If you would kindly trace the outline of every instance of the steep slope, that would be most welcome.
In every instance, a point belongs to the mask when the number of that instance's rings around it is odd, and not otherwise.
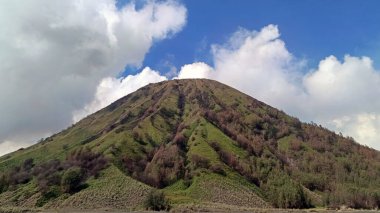
[[[12,153],[0,158],[0,198],[0,205],[4,206],[23,205],[27,207],[42,206],[46,208],[59,208],[71,206],[79,208],[103,207],[125,209],[141,208],[147,193],[153,188],[162,189],[173,204],[200,203],[219,203],[250,207],[270,207],[301,208],[313,205],[326,205],[331,206],[346,205],[357,208],[374,208],[380,206],[380,153],[374,150],[360,145],[349,138],[345,138],[314,124],[306,124],[232,88],[212,80],[174,80],[149,85],[119,100],[63,131],[50,137],[31,147]],[[71,188],[64,184],[66,178],[76,174],[82,175],[80,187]],[[46,170],[52,171],[48,174],[42,175]]]

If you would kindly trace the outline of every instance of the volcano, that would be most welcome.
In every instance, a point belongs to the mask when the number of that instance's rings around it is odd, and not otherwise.
[[[218,81],[200,79],[186,80],[172,80],[148,85],[122,98],[64,130],[47,138],[32,146],[0,157],[0,204],[1,208],[52,209],[62,208],[139,210],[146,208],[146,201],[153,191],[163,193],[167,202],[172,208],[190,208],[194,205],[217,209],[266,208],[282,208],[337,207],[343,205],[354,208],[378,208],[380,204],[380,155],[378,151],[358,144],[351,138],[342,136],[314,123],[305,123]]]

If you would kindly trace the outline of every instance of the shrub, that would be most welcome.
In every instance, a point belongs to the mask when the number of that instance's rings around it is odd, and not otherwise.
[[[69,147],[68,144],[64,144],[63,146],[62,144],[62,149],[66,151],[67,151]]]
[[[31,179],[32,178],[30,172],[23,169],[19,167],[15,167],[10,171],[9,176],[9,180],[8,178],[10,185],[13,185],[24,184],[28,183]]]
[[[173,118],[175,116],[176,112],[171,109],[168,109],[164,107],[159,110],[160,114],[164,116],[166,118]]]
[[[350,208],[359,209],[378,209],[380,206],[380,191],[376,191],[376,188],[374,191],[366,189],[355,187],[344,185],[342,185],[337,187],[335,191],[326,195],[325,200],[325,204],[330,207],[337,207],[345,205]]]
[[[4,174],[0,174],[0,194],[5,191],[7,190],[8,186],[8,182],[5,175]]]
[[[43,205],[45,201],[47,201],[53,197],[59,195],[62,191],[72,193],[82,190],[85,185],[81,184],[91,176],[96,178],[101,170],[107,167],[107,160],[101,153],[94,153],[89,149],[87,148],[74,151],[67,156],[66,161],[53,160],[43,163],[35,165],[33,159],[27,159],[19,166],[14,167],[3,173],[0,173],[0,193],[1,193],[9,189],[16,189],[18,184],[25,184],[34,179],[39,191],[42,195],[39,205]],[[67,170],[65,173],[62,171]]]
[[[298,140],[292,140],[290,143],[290,149],[294,151],[299,151],[303,149],[303,146],[302,141]]]
[[[208,169],[210,165],[209,166],[210,162],[209,159],[206,158],[202,156],[196,154],[192,154],[194,155],[191,155],[191,161],[193,162],[195,167],[200,168],[204,168]]]
[[[61,182],[61,179],[60,172],[64,169],[62,163],[58,160],[52,160],[37,166],[33,169],[32,173],[37,179],[37,183],[38,187],[42,193],[45,193],[49,191],[51,186],[59,186]]]
[[[80,187],[82,185],[83,177],[83,173],[79,167],[71,167],[73,168],[69,168],[63,175],[61,184],[62,186],[63,191],[69,193],[73,193],[77,191]]]
[[[180,94],[178,98],[178,105],[177,103],[179,110],[180,108],[180,110],[182,113],[185,105],[185,96],[182,94]]]
[[[174,143],[178,145],[180,149],[186,151],[187,147],[186,139],[184,135],[181,133],[177,133],[174,138],[174,140],[173,138]]]
[[[274,206],[278,208],[307,208],[312,207],[311,202],[307,195],[303,190],[302,186],[298,183],[296,183],[292,180],[286,174],[278,173],[270,176],[266,186],[266,194],[269,201],[271,201]]]
[[[83,172],[85,177],[87,178],[91,176],[98,177],[100,171],[107,167],[108,163],[107,159],[101,154],[92,152],[89,148],[82,148],[84,149],[79,149],[69,154],[66,160],[66,164],[70,167],[79,167],[81,168]]]
[[[131,174],[134,172],[140,173],[143,172],[147,164],[147,160],[146,159],[141,157],[142,156],[134,156],[134,157],[127,155],[122,160],[124,166],[128,173]]]
[[[301,181],[302,185],[303,185],[310,190],[313,191],[317,190],[322,192],[323,191],[326,189],[328,181],[326,176],[321,174],[305,174],[302,178],[301,176]]]
[[[45,205],[49,200],[54,199],[60,196],[61,192],[59,188],[57,186],[49,188],[49,190],[41,194],[43,195],[37,200],[36,205],[37,207],[41,207]]]
[[[237,156],[229,152],[222,150],[218,144],[214,142],[211,142],[210,146],[217,152],[221,161],[233,169],[252,183],[253,183],[257,186],[260,186],[260,181],[257,176],[256,174],[252,173],[252,172],[248,167],[248,165],[242,161],[239,160],[239,156]]]
[[[144,171],[144,176],[141,180],[149,185],[154,186],[160,188],[167,186],[173,183],[184,175],[184,159],[179,148],[175,144],[167,147],[161,146],[157,151],[154,156],[152,160],[146,167]]]
[[[158,211],[165,210],[167,211],[170,210],[170,207],[168,199],[165,196],[163,192],[158,192],[160,191],[152,190],[148,195],[146,200],[145,201],[145,207],[150,210]]]
[[[34,166],[34,160],[31,158],[26,159],[23,163],[23,170],[28,171],[30,171]]]
[[[210,141],[210,146],[217,152],[218,152],[222,149],[221,148],[218,142],[214,141],[212,141],[211,143]]]
[[[212,166],[211,165],[210,170],[213,172],[219,174],[223,176],[226,176],[226,173],[223,169],[221,165],[217,164]]]

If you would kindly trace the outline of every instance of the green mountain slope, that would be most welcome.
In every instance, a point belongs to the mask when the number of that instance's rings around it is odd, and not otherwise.
[[[359,145],[349,138],[345,138],[315,124],[305,124],[294,118],[232,88],[212,80],[172,80],[146,86],[91,115],[65,130],[46,139],[35,145],[4,156],[0,158],[0,206],[20,206],[30,208],[38,206],[45,208],[62,208],[66,207],[83,208],[141,209],[149,191],[155,188],[163,191],[172,205],[203,204],[211,205],[218,204],[263,208],[270,207],[297,208],[305,208],[313,206],[336,206],[345,205],[355,208],[375,208],[380,206],[380,155],[378,151]]]

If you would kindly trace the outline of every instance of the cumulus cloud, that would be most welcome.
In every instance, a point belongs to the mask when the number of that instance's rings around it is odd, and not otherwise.
[[[251,95],[256,98],[265,101],[269,104],[289,109],[288,104],[288,96],[297,97],[303,95],[299,88],[297,79],[299,79],[301,74],[299,69],[303,66],[303,62],[295,59],[293,55],[287,50],[283,41],[279,39],[280,34],[276,25],[268,25],[258,32],[241,29],[234,33],[228,42],[222,45],[213,45],[212,50],[215,67],[215,71],[211,77],[224,83],[231,85],[240,90]]]
[[[371,59],[367,57],[361,57],[345,56],[342,62],[332,55],[321,61],[315,70],[306,70],[305,61],[293,56],[287,49],[284,41],[280,40],[280,35],[277,25],[269,25],[258,31],[249,31],[245,29],[240,29],[223,45],[212,45],[214,68],[199,62],[183,66],[179,73],[179,78],[207,78],[214,79],[232,86],[256,98],[285,111],[306,121],[313,121],[323,125],[337,132],[341,132],[345,135],[354,137],[358,142],[376,148],[380,150],[380,124],[380,99],[376,98],[380,96],[380,71],[375,70]]]
[[[332,56],[328,57],[320,62],[317,70],[311,72],[305,76],[303,83],[313,105],[319,108],[327,113],[332,114],[338,117],[355,113],[370,112],[377,112],[380,108],[380,100],[377,100],[373,97],[380,97],[380,73],[374,69],[372,61],[367,57],[361,57],[363,58],[348,56],[348,55],[344,57],[343,62],[340,62],[336,57]]]
[[[90,103],[85,106],[84,109],[74,112],[73,121],[76,122],[88,115],[100,109],[105,107],[111,103],[123,97],[128,94],[133,92],[142,87],[150,83],[154,83],[166,80],[168,79],[164,76],[161,76],[158,72],[146,67],[139,73],[135,75],[130,75],[124,78],[114,78],[112,77],[104,78],[98,86],[96,91],[96,95],[94,100]]]
[[[321,61],[317,70],[311,72],[304,77],[303,84],[307,94],[309,106],[304,110],[304,114],[310,119],[313,119],[332,129],[354,138],[359,142],[370,146],[380,150],[380,114],[380,100],[376,97],[380,97],[380,72],[374,69],[372,60],[367,57],[354,57],[346,55],[341,63],[336,57],[331,56]]]
[[[69,0],[62,1],[56,0],[26,1],[14,0],[16,1],[2,1],[0,8],[0,23],[1,27],[0,40],[0,142],[3,150],[11,150],[10,143],[1,143],[3,141],[12,141],[19,144],[33,141],[42,136],[59,130],[72,123],[72,113],[81,109],[94,98],[94,92],[98,86],[99,82],[106,82],[109,77],[113,77],[123,70],[125,66],[141,66],[144,57],[154,42],[167,38],[181,30],[186,21],[186,7],[173,1],[148,1],[137,10],[133,2],[127,4],[122,8],[116,8],[114,0],[83,1]]]
[[[380,113],[353,113],[353,114],[335,118],[331,121],[327,123],[329,127],[343,133],[348,136],[355,138],[358,142],[380,150],[379,142],[380,136],[379,130],[380,128]]]
[[[273,25],[268,25],[260,31],[249,31],[245,29],[240,29],[232,35],[230,39],[224,44],[216,44],[212,45],[211,49],[213,57],[214,68],[202,62],[197,62],[192,64],[184,65],[179,72],[178,78],[210,78],[232,86],[250,95],[271,105],[286,109],[293,114],[300,110],[293,108],[295,104],[289,101],[289,97],[294,97],[293,102],[296,98],[297,103],[301,103],[305,96],[300,86],[303,75],[301,71],[304,66],[305,62],[297,59],[287,50],[284,42],[279,38],[280,34],[277,26]]]
[[[212,76],[213,69],[208,65],[202,62],[195,62],[197,63],[189,64],[185,65],[181,67],[180,72],[179,72],[177,77],[175,78],[182,79],[201,78],[210,78],[211,74]]]

